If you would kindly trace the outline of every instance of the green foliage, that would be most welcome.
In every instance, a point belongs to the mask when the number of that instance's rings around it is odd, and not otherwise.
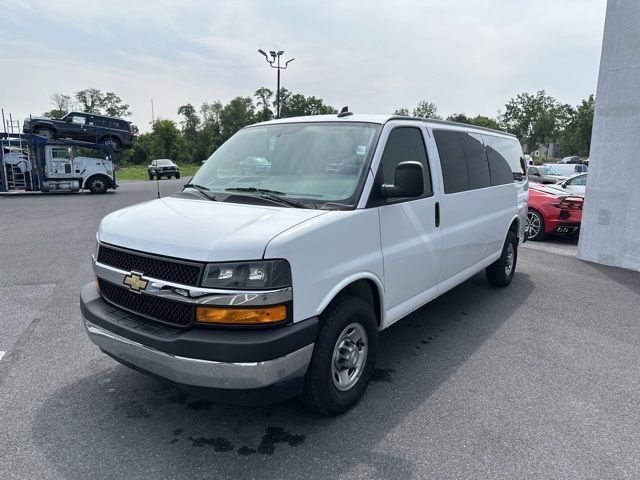
[[[595,98],[593,94],[583,101],[576,107],[568,109],[568,119],[564,128],[559,138],[559,147],[568,155],[573,155],[588,156],[590,149],[594,113],[595,109]]]
[[[54,109],[43,113],[42,115],[45,117],[56,119],[60,119],[65,116],[68,112],[62,110]]]
[[[415,117],[427,118],[431,119],[440,120],[443,118],[439,115],[437,106],[432,102],[425,100],[421,100],[418,104],[413,110],[412,115]]]
[[[471,119],[464,114],[463,113],[459,113],[457,114],[453,114],[448,116],[446,119],[448,121],[460,123],[469,124],[471,123]]]
[[[100,114],[115,117],[123,117],[130,116],[129,105],[125,104],[119,96],[112,92],[103,92],[98,89],[93,88],[89,88],[75,92],[75,97],[80,106],[80,110],[87,113]]]
[[[255,109],[251,97],[236,97],[222,109],[220,116],[221,136],[224,142],[242,128],[255,122]]]
[[[404,107],[396,109],[393,115],[406,116],[410,116],[422,118],[426,118],[440,120],[442,119],[438,112],[437,106],[432,102],[425,100],[421,100],[411,112],[408,109]]]
[[[513,98],[506,104],[504,113],[501,120],[507,131],[515,135],[531,149],[535,148],[539,144],[553,142],[562,130],[568,118],[568,107],[562,104],[542,90],[533,95],[522,93]]]
[[[253,94],[256,99],[256,105],[259,109],[256,114],[256,121],[261,122],[270,120],[274,117],[274,113],[269,107],[273,100],[274,92],[266,87],[262,87]]]
[[[499,123],[496,119],[486,116],[478,115],[472,118],[462,113],[449,115],[446,120],[459,123],[469,124],[492,129],[501,130]]]
[[[313,96],[307,97],[301,94],[293,94],[286,89],[282,88],[280,92],[281,98],[281,118],[287,118],[292,117],[313,115],[332,114],[338,113],[336,109],[325,104],[323,100]]]
[[[503,130],[497,120],[493,118],[481,115],[477,115],[476,117],[469,119],[468,123],[478,126],[498,130]]]
[[[402,116],[412,116],[408,108],[402,107],[403,108],[399,108],[394,111],[393,115]]]

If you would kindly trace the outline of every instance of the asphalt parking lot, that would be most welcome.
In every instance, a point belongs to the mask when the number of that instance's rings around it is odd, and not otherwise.
[[[520,248],[516,278],[509,288],[491,289],[480,274],[383,332],[375,380],[358,406],[340,418],[321,418],[305,410],[297,400],[259,408],[218,405],[121,366],[94,348],[83,331],[78,304],[79,289],[92,278],[90,262],[98,222],[107,212],[155,197],[155,182],[123,182],[118,193],[0,196],[0,351],[6,352],[0,363],[0,475],[1,479],[244,478],[271,479],[298,478],[405,478],[512,479],[519,478],[634,479],[640,476],[640,273],[599,266],[575,259],[576,241],[531,242]],[[178,190],[185,180],[161,181],[163,194]]]

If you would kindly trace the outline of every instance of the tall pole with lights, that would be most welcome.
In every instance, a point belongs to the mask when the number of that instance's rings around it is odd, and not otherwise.
[[[273,68],[277,69],[277,80],[276,103],[276,118],[280,118],[280,78],[281,74],[280,71],[286,69],[289,63],[296,59],[294,58],[288,60],[282,67],[280,63],[281,56],[285,53],[282,50],[278,51],[270,51],[269,55],[263,50],[259,49],[257,52],[263,55],[268,64]]]

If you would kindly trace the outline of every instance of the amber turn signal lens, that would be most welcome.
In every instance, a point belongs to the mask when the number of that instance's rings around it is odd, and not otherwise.
[[[287,316],[287,308],[284,304],[279,306],[267,307],[254,309],[240,308],[214,307],[196,307],[196,321],[200,323],[213,324],[240,325],[259,325],[276,323],[285,320]]]

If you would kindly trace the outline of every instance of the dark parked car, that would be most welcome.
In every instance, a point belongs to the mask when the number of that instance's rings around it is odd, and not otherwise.
[[[23,128],[24,133],[33,133],[49,139],[68,138],[75,140],[110,145],[117,150],[130,148],[135,132],[130,122],[117,118],[78,112],[72,112],[59,119],[43,117],[32,117],[25,120]]]
[[[152,161],[150,165],[148,165],[148,175],[150,180],[157,176],[160,180],[163,176],[167,178],[171,178],[172,176],[178,179],[180,178],[180,173],[179,168],[172,160],[168,159],[158,159]]]

